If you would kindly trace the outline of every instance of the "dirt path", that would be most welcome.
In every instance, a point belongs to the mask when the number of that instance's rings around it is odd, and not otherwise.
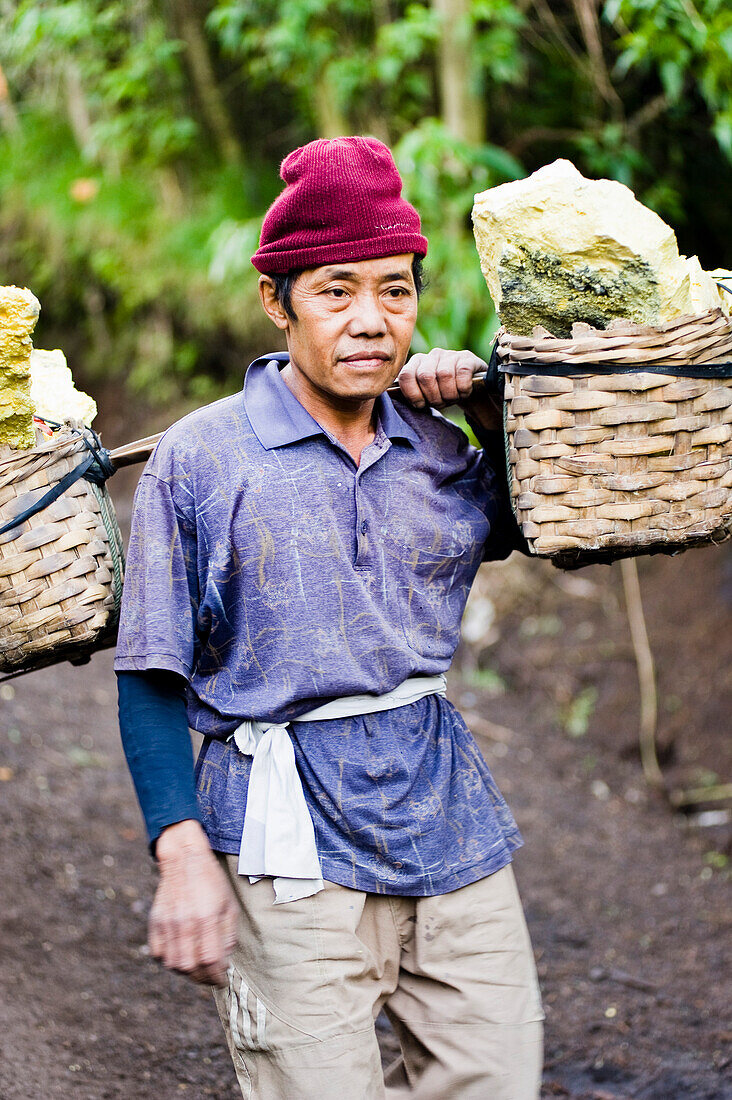
[[[451,696],[468,714],[527,841],[515,862],[535,945],[547,1012],[545,1096],[589,1100],[731,1100],[729,820],[676,816],[644,787],[635,751],[637,691],[616,566],[568,576],[535,567],[500,622],[497,640],[486,651],[466,656],[462,676],[452,678]],[[237,1092],[210,995],[161,970],[145,955],[146,918],[155,879],[118,740],[112,655],[103,652],[82,669],[59,665],[0,687],[0,1099],[5,1100],[208,1097],[233,1100]],[[730,554],[723,548],[641,563],[641,576],[659,668],[661,735],[671,775],[683,781],[708,782],[713,771],[730,780]],[[488,582],[502,592],[511,567]],[[128,501],[129,480],[115,489],[117,500]]]

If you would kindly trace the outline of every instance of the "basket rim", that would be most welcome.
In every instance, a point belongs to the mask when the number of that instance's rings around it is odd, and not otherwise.
[[[619,319],[611,322],[606,329],[595,328],[583,321],[572,325],[571,338],[557,337],[541,326],[535,326],[531,336],[512,334],[502,327],[497,333],[494,347],[498,368],[503,373],[526,373],[516,368],[540,369],[546,373],[561,374],[578,372],[567,368],[580,368],[580,373],[629,373],[642,371],[696,377],[688,372],[699,370],[704,377],[732,377],[732,320],[720,307],[698,315],[687,315],[657,325],[641,324]]]

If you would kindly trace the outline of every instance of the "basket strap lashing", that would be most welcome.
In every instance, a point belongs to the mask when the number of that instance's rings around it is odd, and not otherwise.
[[[101,487],[116,470],[108,451],[102,447],[98,435],[90,430],[94,440],[94,446],[84,434],[79,433],[84,445],[90,452],[88,456],[53,486],[40,498],[0,528],[0,536],[17,527],[55,501],[82,477]]]
[[[112,503],[103,486],[93,482],[92,489],[99,505],[101,518],[108,537],[110,555],[112,561],[114,580],[112,587],[114,602],[114,614],[111,620],[115,625],[119,622],[125,561],[123,545],[118,525],[113,510]]]

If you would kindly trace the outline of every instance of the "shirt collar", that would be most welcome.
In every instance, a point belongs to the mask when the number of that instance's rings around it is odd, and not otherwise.
[[[414,445],[418,445],[420,441],[418,434],[409,426],[399,413],[395,405],[387,393],[382,393],[377,399],[376,404],[378,419],[384,434],[391,440],[399,439]]]
[[[262,446],[268,450],[321,435],[328,436],[325,431],[300,403],[280,376],[280,368],[290,360],[286,353],[275,353],[258,358],[250,364],[245,376],[243,391],[246,411],[253,429]],[[389,396],[385,393],[377,397],[376,406],[378,422],[385,436],[392,440],[399,439],[414,445],[419,444],[419,437],[399,414]]]

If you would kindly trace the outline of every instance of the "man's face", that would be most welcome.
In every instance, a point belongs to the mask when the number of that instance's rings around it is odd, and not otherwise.
[[[413,254],[407,254],[353,262],[341,262],[305,270],[294,283],[291,299],[296,321],[281,312],[281,319],[267,311],[278,326],[286,331],[294,381],[322,398],[338,404],[363,401],[375,397],[386,389],[399,372],[407,357],[417,316],[417,296],[412,271]]]

